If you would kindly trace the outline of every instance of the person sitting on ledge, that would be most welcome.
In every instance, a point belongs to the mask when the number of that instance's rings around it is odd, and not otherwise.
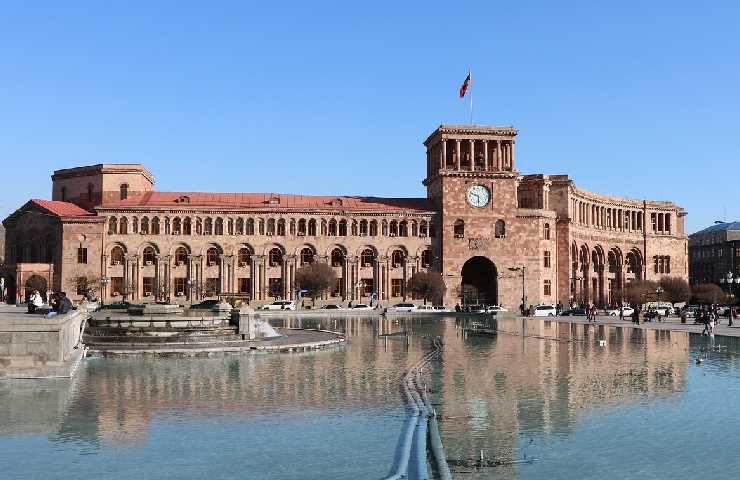
[[[43,306],[43,298],[38,290],[34,290],[29,298],[28,307],[28,313],[31,314],[35,313],[37,308]]]
[[[57,310],[58,314],[65,314],[74,309],[74,307],[70,299],[67,297],[65,292],[60,292],[59,295],[60,299],[59,300],[59,305]]]

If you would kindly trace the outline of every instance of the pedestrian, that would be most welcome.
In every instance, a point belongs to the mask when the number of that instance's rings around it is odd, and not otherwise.
[[[38,290],[34,290],[31,295],[29,299],[28,306],[28,313],[35,314],[36,309],[44,305],[43,298]]]
[[[734,307],[730,307],[728,310],[728,326],[732,327],[734,323],[735,315],[735,309]]]
[[[709,333],[709,323],[708,314],[702,309],[699,314],[697,321],[704,325],[704,327],[701,334],[702,336],[710,334]]]
[[[633,309],[632,320],[636,325],[639,325],[639,307],[637,307]]]

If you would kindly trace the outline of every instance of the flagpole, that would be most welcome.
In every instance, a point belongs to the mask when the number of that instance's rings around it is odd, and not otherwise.
[[[470,68],[469,67],[470,87],[470,124],[473,125],[473,104],[472,77],[472,72]]]

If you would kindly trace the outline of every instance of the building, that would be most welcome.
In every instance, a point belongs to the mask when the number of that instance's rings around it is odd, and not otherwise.
[[[696,285],[702,283],[715,283],[720,285],[731,293],[736,293],[740,288],[740,235],[740,222],[720,222],[689,236],[689,276],[691,285]]]
[[[515,150],[517,130],[511,127],[442,124],[426,140],[426,198],[389,198],[239,193],[157,192],[152,174],[141,164],[102,164],[55,171],[52,177],[52,200],[32,199],[6,219],[9,279],[22,295],[29,285],[43,283],[74,294],[80,278],[102,278],[108,282],[102,289],[106,301],[125,298],[138,302],[167,298],[179,302],[193,302],[220,294],[241,294],[256,302],[295,297],[293,280],[298,268],[311,261],[326,261],[336,270],[338,282],[325,301],[368,301],[371,294],[385,305],[409,297],[405,283],[418,270],[440,271],[447,287],[445,304],[482,302],[518,308],[524,296],[526,304],[582,302],[613,303],[620,301],[625,284],[637,278],[656,279],[666,275],[688,278],[687,238],[684,232],[685,211],[672,202],[629,199],[584,191],[565,175],[523,175],[517,170]]]

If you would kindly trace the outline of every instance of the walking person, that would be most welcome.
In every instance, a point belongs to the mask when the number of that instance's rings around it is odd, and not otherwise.
[[[639,307],[637,307],[633,309],[632,320],[636,325],[639,325]]]

